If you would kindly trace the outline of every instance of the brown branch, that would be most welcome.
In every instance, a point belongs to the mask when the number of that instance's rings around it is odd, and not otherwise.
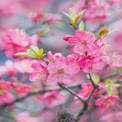
[[[58,82],[58,85],[63,89],[64,89],[70,93],[75,96],[81,101],[84,103],[86,101],[76,93],[63,84],[64,83]]]
[[[94,88],[93,89],[86,100],[84,100],[84,104],[83,108],[80,109],[78,113],[76,113],[75,118],[76,122],[77,122],[81,119],[80,118],[88,108],[88,103],[90,100],[94,92],[98,87],[94,82],[92,78],[90,73],[88,73],[89,77],[89,79],[92,83]]]
[[[72,90],[65,85],[65,84],[58,82],[58,85],[63,89],[64,89],[76,97],[85,104],[83,106],[79,111],[79,112],[74,115],[74,118],[75,122],[77,122],[81,119],[80,118],[88,108],[88,103],[90,100],[94,92],[98,87],[99,86],[95,84],[92,78],[90,73],[88,73],[89,77],[89,79],[92,83],[94,88],[93,89],[89,95],[87,99],[84,99]]]
[[[43,90],[33,91],[22,97],[17,98],[13,101],[10,103],[5,103],[4,105],[0,106],[0,108],[5,108],[12,105],[17,102],[20,102],[29,97],[35,95],[39,94],[43,94],[43,93],[52,91],[57,90],[62,90],[62,88],[58,86],[54,87],[48,87]],[[66,85],[68,89],[69,88],[75,88],[80,86],[82,84],[80,83],[73,83],[75,84]]]

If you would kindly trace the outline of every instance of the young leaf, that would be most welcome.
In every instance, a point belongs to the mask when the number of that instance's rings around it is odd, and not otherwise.
[[[79,30],[84,30],[84,28],[85,26],[83,21],[81,21],[79,25]]]

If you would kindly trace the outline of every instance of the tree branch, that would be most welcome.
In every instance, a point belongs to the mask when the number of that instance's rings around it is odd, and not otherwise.
[[[43,94],[43,93],[52,91],[57,90],[62,90],[62,88],[58,86],[54,87],[48,87],[43,90],[33,91],[22,97],[17,98],[13,101],[9,103],[6,103],[1,106],[0,107],[0,108],[4,108],[3,109],[14,104],[14,103],[23,101],[25,99],[31,96],[39,94]],[[73,83],[75,84],[66,85],[68,89],[69,88],[75,88],[80,86],[82,84],[80,83]]]

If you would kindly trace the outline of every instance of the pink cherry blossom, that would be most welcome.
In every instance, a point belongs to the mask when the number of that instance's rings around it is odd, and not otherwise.
[[[91,72],[97,70],[101,70],[103,68],[104,64],[104,61],[101,57],[97,56],[99,57],[87,56],[85,57],[84,57],[78,60],[78,63],[80,67],[81,67],[84,72]]]
[[[34,35],[35,36],[29,37],[23,30],[15,29],[9,29],[8,31],[4,33],[1,37],[1,41],[3,42],[2,44],[2,48],[4,49],[7,56],[13,56],[15,53],[25,51],[27,50],[25,49],[31,45],[37,45],[38,41],[38,37]]]
[[[82,90],[80,90],[78,94],[84,98],[87,99],[94,87],[93,86],[91,82],[87,82],[89,83],[82,83],[81,88],[82,86]],[[97,91],[96,90],[92,96],[93,97],[95,97],[97,95]]]
[[[64,37],[65,40],[68,41],[69,44],[74,45],[74,52],[80,54],[81,55],[87,52],[87,54],[93,54],[97,52],[98,52],[98,48],[95,42],[96,39],[95,38],[94,34],[89,32],[86,32],[81,30],[77,30],[76,32],[75,30],[75,36],[71,36],[73,37],[69,36],[69,35]]]
[[[69,81],[71,76],[72,76],[79,72],[80,70],[79,66],[75,63],[67,63],[66,58],[62,56],[62,57],[57,58],[55,61],[56,62],[50,63],[48,64],[47,68],[49,72],[48,80],[46,80],[50,83],[55,84],[58,82],[63,82],[65,80]]]
[[[48,72],[47,68],[43,65],[40,63],[33,63],[31,67],[35,70],[30,76],[29,78],[30,80],[31,81],[35,82],[40,81],[46,81],[47,80]]]
[[[34,23],[36,23],[40,21],[42,19],[43,15],[41,12],[34,12],[30,14],[29,17]]]
[[[12,94],[7,91],[1,91],[0,96],[0,105],[7,103],[9,103],[15,100],[15,98]]]
[[[109,6],[108,3],[103,1],[102,3],[100,0],[91,0],[88,5],[89,6],[88,9],[85,14],[85,17],[87,21],[91,21],[95,23],[102,23],[106,20],[109,15],[108,10],[109,10]]]
[[[4,80],[0,81],[0,90],[5,91],[10,91],[12,89],[12,85],[10,81],[2,81]]]
[[[99,106],[103,108],[107,108],[114,105],[115,104],[118,99],[119,101],[119,96],[111,96],[105,95],[107,96],[103,96],[97,99],[95,103],[96,106]]]
[[[55,62],[56,58],[62,57],[62,54],[60,53],[56,53],[53,55],[51,51],[48,51],[47,54],[47,59],[45,59],[49,62]]]
[[[19,84],[19,85],[15,87],[15,90],[18,95],[26,94],[30,92],[31,90],[31,86],[27,84]]]
[[[65,96],[60,93],[60,91],[55,91],[57,90],[50,92],[46,92],[45,94],[41,96],[37,96],[37,100],[41,102],[46,104],[51,107],[56,106],[62,104],[65,100]]]

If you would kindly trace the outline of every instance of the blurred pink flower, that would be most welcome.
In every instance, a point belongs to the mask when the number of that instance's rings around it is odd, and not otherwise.
[[[62,104],[65,100],[65,96],[60,93],[60,91],[55,91],[57,90],[49,92],[43,93],[45,94],[41,96],[37,96],[37,100],[43,103],[44,104],[45,103],[51,107],[56,106]]]
[[[27,48],[31,45],[37,45],[38,41],[38,37],[35,35],[31,37],[28,36],[23,30],[15,29],[9,29],[9,30],[1,35],[2,46],[3,50],[5,50],[6,55],[9,56],[14,56],[15,53],[25,51],[26,49]]]
[[[0,105],[2,105],[6,103],[9,103],[15,100],[14,96],[10,93],[7,91],[1,91],[0,94]]]
[[[35,82],[42,81],[46,81],[48,76],[48,71],[46,67],[40,63],[34,63],[30,66],[34,69],[34,72],[30,75],[29,79],[31,79],[29,80]]]
[[[97,99],[95,103],[96,106],[99,106],[103,108],[107,108],[114,105],[117,100],[119,100],[119,96],[111,96],[105,95],[107,96],[102,96],[102,97]]]
[[[99,57],[87,56],[85,57],[84,57],[78,60],[78,63],[80,67],[81,67],[84,72],[91,72],[97,70],[101,70],[103,68],[104,64],[104,61],[101,57],[97,56]]]
[[[19,95],[21,95],[29,93],[31,90],[31,86],[28,84],[18,84],[15,88],[16,93]]]

